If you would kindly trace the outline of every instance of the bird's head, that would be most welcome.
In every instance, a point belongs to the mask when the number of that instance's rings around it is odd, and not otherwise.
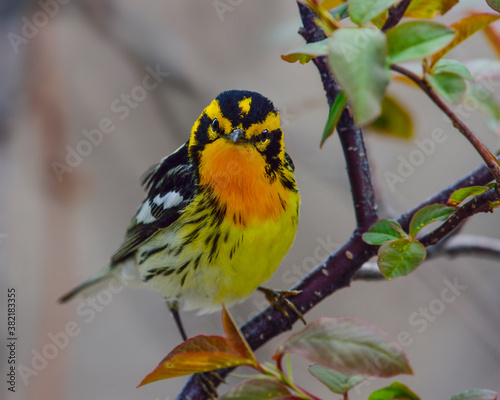
[[[258,93],[249,91],[232,90],[221,93],[205,109],[193,126],[189,143],[189,154],[194,163],[201,167],[215,167],[218,171],[226,165],[227,174],[236,169],[252,170],[247,168],[246,163],[262,169],[271,176],[283,165],[285,154],[282,131],[280,125],[279,113],[270,100]]]

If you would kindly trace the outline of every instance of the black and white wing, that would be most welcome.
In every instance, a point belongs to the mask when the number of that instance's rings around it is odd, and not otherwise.
[[[147,241],[160,230],[167,227],[177,220],[184,210],[193,200],[197,188],[193,167],[188,155],[188,144],[186,143],[173,153],[164,159],[158,164],[151,167],[143,176],[142,183],[149,193],[142,203],[128,228],[124,241],[111,260],[112,266],[117,264],[132,256],[139,246]]]

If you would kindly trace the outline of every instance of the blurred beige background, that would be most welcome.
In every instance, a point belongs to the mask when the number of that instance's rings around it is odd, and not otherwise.
[[[355,225],[343,157],[337,137],[332,137],[320,151],[318,145],[328,109],[316,67],[285,63],[279,56],[304,42],[297,32],[300,20],[296,4],[290,0],[242,0],[220,15],[211,1],[58,0],[59,9],[28,43],[20,43],[17,54],[5,37],[41,8],[15,10],[19,3],[6,1],[1,31],[0,162],[0,326],[2,340],[6,339],[7,287],[17,288],[17,365],[40,370],[17,378],[16,394],[8,393],[5,376],[8,356],[3,341],[0,347],[2,372],[0,399],[86,400],[173,399],[187,379],[179,378],[134,388],[181,339],[159,293],[126,289],[94,308],[79,301],[63,307],[56,302],[61,295],[105,265],[121,241],[127,225],[144,195],[139,183],[142,172],[188,139],[190,126],[216,94],[226,89],[246,89],[262,92],[281,109],[287,150],[295,162],[296,175],[302,196],[301,219],[295,244],[268,286],[287,289],[310,270],[322,243],[331,251],[347,240]],[[456,259],[438,259],[425,264],[411,276],[390,282],[353,283],[352,287],[334,294],[305,317],[310,321],[320,316],[351,316],[368,320],[395,337],[406,330],[412,342],[405,348],[416,375],[395,378],[426,399],[445,399],[454,393],[473,388],[500,390],[500,261],[469,257]],[[416,138],[406,142],[367,133],[367,146],[384,216],[397,216],[478,166],[481,160],[427,99],[415,90],[392,83],[390,90],[410,109],[416,121]],[[446,140],[392,192],[383,176],[386,171],[397,173],[399,155],[406,158],[418,148],[414,140],[429,138],[435,128],[445,129]],[[76,149],[84,135],[108,117],[116,127],[59,181],[50,165],[66,158],[66,146]],[[188,335],[221,333],[220,313],[201,317],[192,312],[183,314]],[[142,94],[138,87],[150,68],[170,73],[140,101],[118,113],[115,107],[124,105],[122,95]],[[500,239],[499,212],[475,217],[464,229],[465,233],[486,235]],[[452,54],[459,59],[495,57],[478,34]],[[307,375],[307,363],[293,357],[296,379],[322,398],[338,398]],[[498,150],[498,137],[489,130],[482,114],[473,113],[465,119],[491,149]],[[261,295],[257,294],[232,310],[240,324],[267,305]],[[77,333],[61,346],[45,364],[35,357],[67,328]],[[455,300],[441,309],[439,300],[447,280],[466,286]],[[458,20],[470,6],[488,12],[485,1],[471,0],[450,13],[446,21]],[[366,399],[370,392],[393,381],[378,379],[351,393],[353,399]],[[268,360],[281,336],[257,352],[259,360]],[[425,321],[422,308],[434,310]]]

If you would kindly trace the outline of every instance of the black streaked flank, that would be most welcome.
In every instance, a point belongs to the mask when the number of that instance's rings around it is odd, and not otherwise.
[[[183,287],[185,283],[185,281],[187,277],[187,274],[189,273],[186,272],[181,279],[180,284],[181,287]]]
[[[168,276],[174,272],[176,270],[174,269],[165,268],[163,271],[164,272],[160,275],[167,277],[165,276]]]
[[[286,207],[287,205],[286,201],[284,201],[279,193],[278,194],[278,198],[279,196],[280,203],[284,211],[286,211]]]
[[[176,274],[180,274],[186,269],[189,264],[190,264],[191,260],[188,261],[179,268],[176,270]]]
[[[218,230],[214,237],[212,245],[210,252],[209,259],[210,263],[215,258],[218,252],[218,242],[220,238],[221,234]]]
[[[205,224],[201,225],[200,225],[196,228],[189,234],[184,238],[184,241],[182,245],[184,246],[192,242],[198,237],[200,232],[205,226]]]
[[[197,269],[199,265],[201,260],[202,254],[200,254],[196,259],[194,263],[194,270],[196,270]]]
[[[184,246],[182,245],[180,245],[178,249],[175,251],[174,256],[177,256],[175,257],[179,256],[179,255],[182,251]]]
[[[156,276],[162,275],[163,276],[167,276],[171,274],[174,270],[173,269],[160,267],[161,268],[155,268],[148,271],[146,275],[141,279],[145,282],[146,282]]]
[[[141,253],[139,264],[139,265],[143,263],[151,256],[168,248],[169,244],[168,242],[167,244],[161,247],[157,248]]]

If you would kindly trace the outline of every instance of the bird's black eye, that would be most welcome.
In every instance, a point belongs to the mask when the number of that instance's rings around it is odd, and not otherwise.
[[[218,120],[216,119],[218,118],[214,118],[214,120],[213,120],[211,125],[213,132],[219,133],[219,129],[220,129]]]
[[[260,137],[260,141],[263,142],[264,142],[270,138],[269,132],[266,128],[261,134]]]

